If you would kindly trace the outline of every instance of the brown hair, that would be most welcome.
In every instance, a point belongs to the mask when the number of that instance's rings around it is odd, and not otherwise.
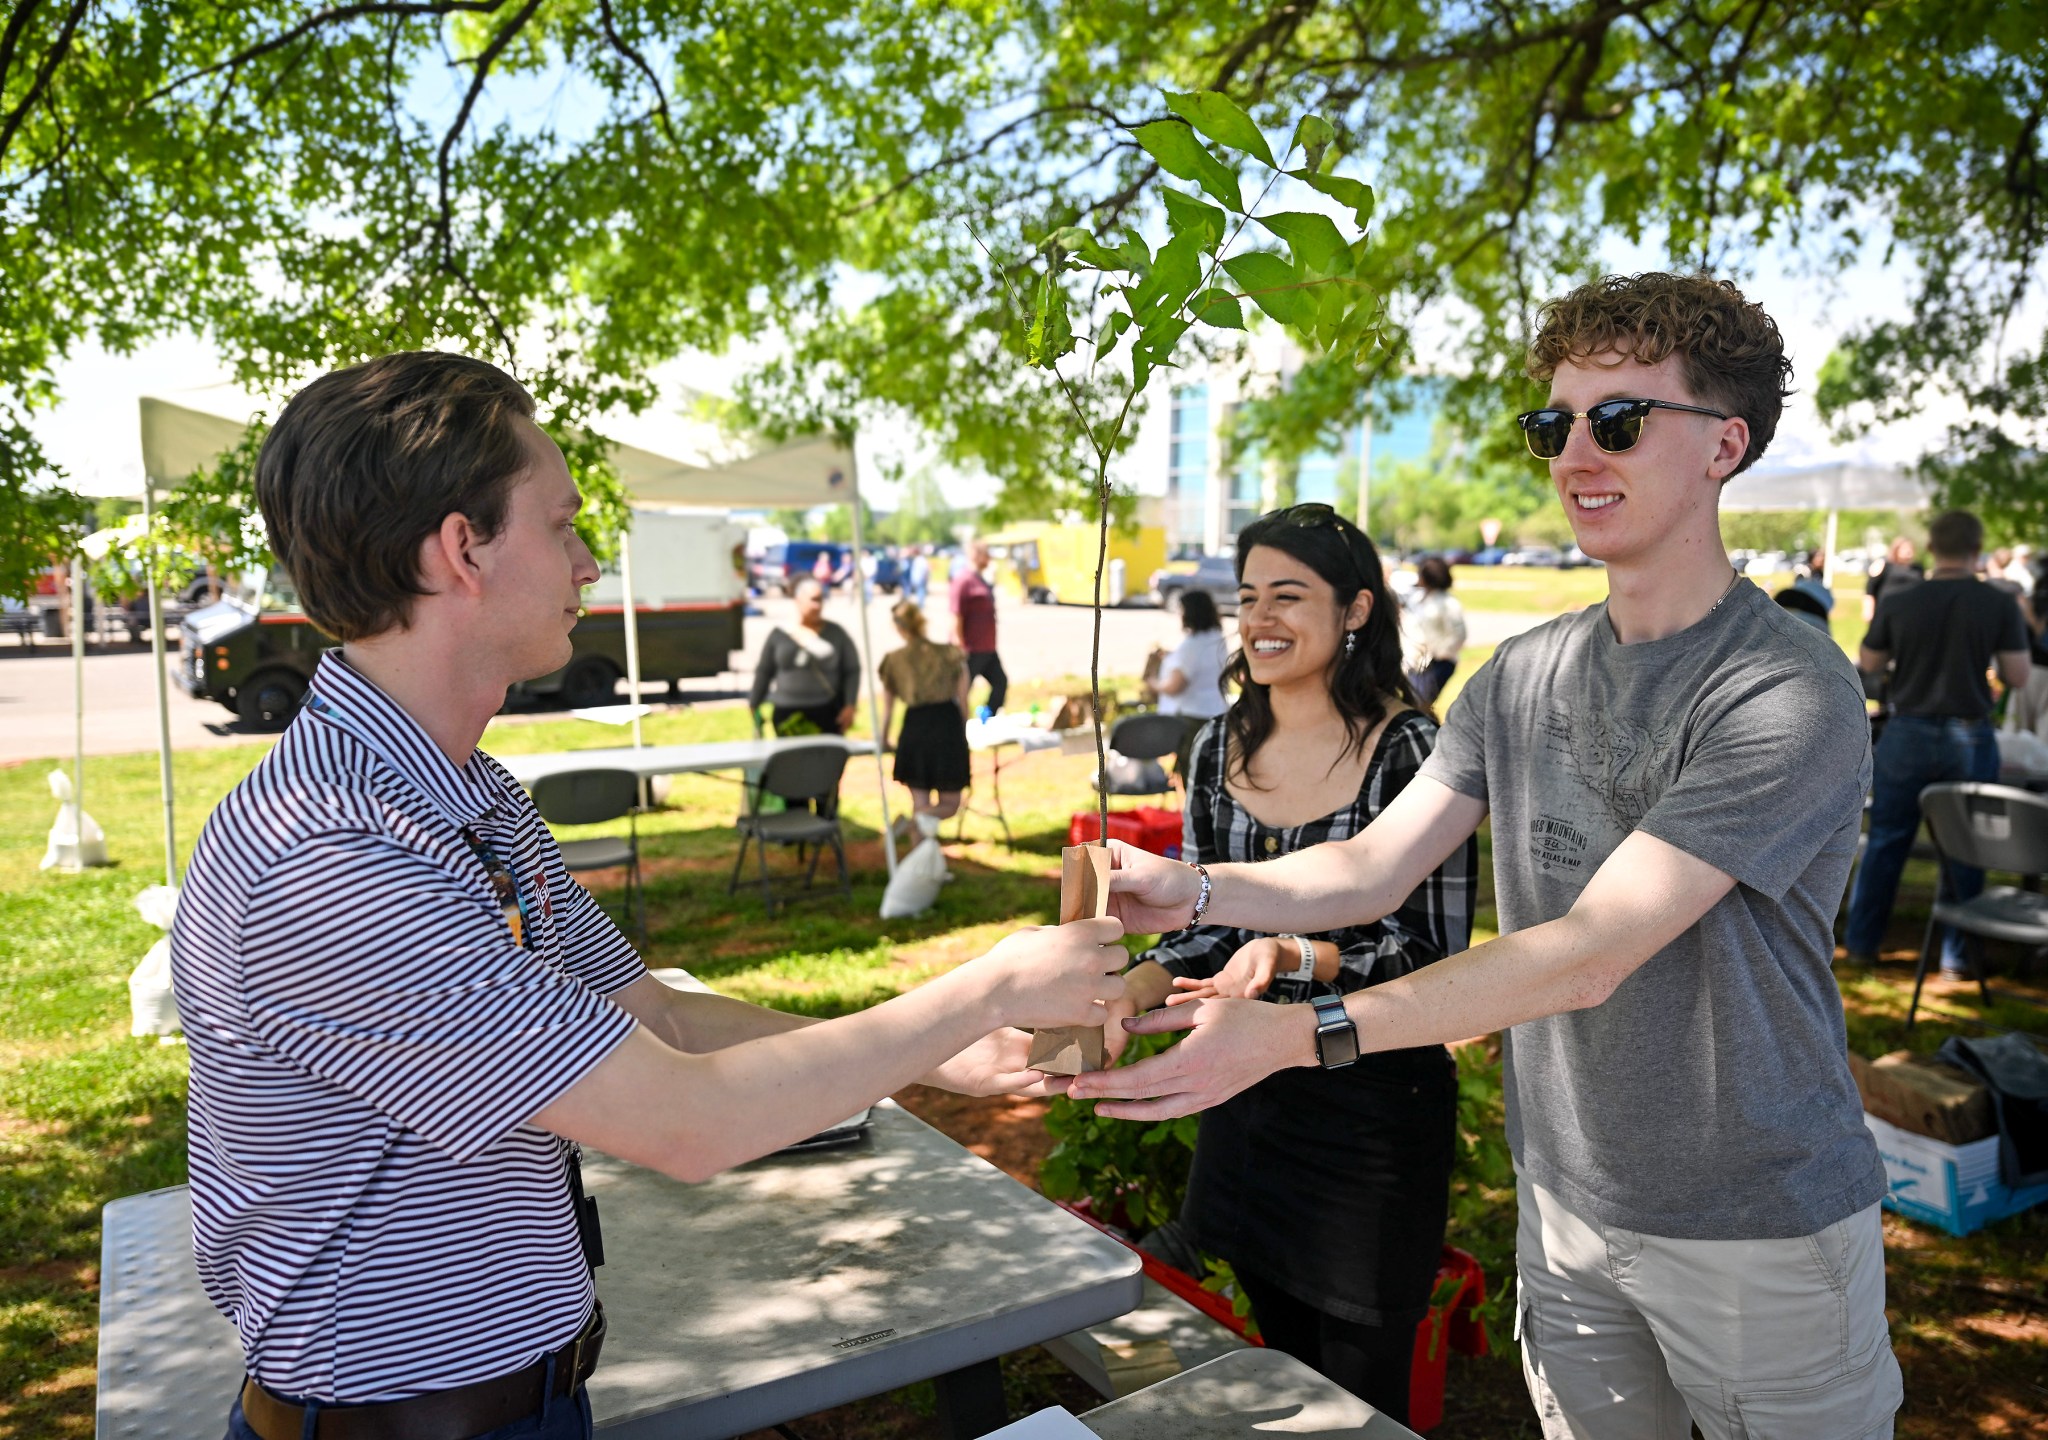
[[[912,638],[923,639],[926,633],[926,617],[915,601],[906,598],[895,604],[891,611],[892,618],[902,633]]]
[[[530,464],[519,422],[531,419],[535,406],[528,392],[501,369],[471,357],[437,352],[403,352],[329,372],[294,395],[260,448],[254,487],[273,553],[291,576],[307,616],[323,631],[346,643],[406,626],[412,598],[426,593],[417,567],[420,547],[449,514],[462,513],[488,539],[504,525],[510,489]]]
[[[1678,354],[1682,381],[1698,401],[1747,421],[1749,446],[1728,479],[1748,468],[1763,454],[1775,434],[1792,372],[1777,325],[1761,307],[1747,300],[1733,283],[1700,274],[1683,275],[1655,272],[1627,276],[1609,274],[1542,307],[1538,331],[1528,350],[1526,371],[1531,379],[1548,384],[1560,364],[1588,361],[1612,351],[1647,366]]]
[[[1426,588],[1440,592],[1449,592],[1453,583],[1450,564],[1441,556],[1426,556],[1417,563],[1416,569],[1419,582]]]
[[[1936,517],[1928,526],[1929,549],[1938,558],[1953,560],[1965,560],[1976,556],[1982,551],[1984,531],[1982,523],[1976,515],[1966,510],[1950,510]]]

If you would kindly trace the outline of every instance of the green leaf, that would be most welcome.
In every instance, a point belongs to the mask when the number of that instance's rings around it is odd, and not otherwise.
[[[1056,266],[1043,277],[1034,301],[1032,316],[1026,332],[1026,357],[1029,364],[1039,368],[1051,368],[1076,346],[1067,307],[1068,298]]]
[[[1132,290],[1129,297],[1130,310],[1141,326],[1148,324],[1154,313],[1172,314],[1177,312],[1201,280],[1201,259],[1203,251],[1196,233],[1189,231],[1175,236],[1154,256],[1152,269],[1143,282]]]
[[[1134,128],[1133,138],[1171,175],[1197,183],[1208,194],[1234,212],[1242,213],[1244,208],[1237,176],[1204,147],[1191,127],[1177,121],[1158,121]]]
[[[1049,247],[1072,255],[1082,264],[1106,271],[1126,271],[1136,268],[1128,256],[1106,248],[1085,228],[1070,225],[1054,232],[1045,243]]]
[[[1287,244],[1300,268],[1324,276],[1350,270],[1348,245],[1329,216],[1310,212],[1283,212],[1275,215],[1258,217],[1258,223]]]
[[[1190,309],[1194,319],[1214,327],[1241,330],[1246,329],[1240,301],[1228,291],[1213,287],[1191,301]]]
[[[1289,148],[1289,154],[1298,147],[1303,150],[1307,168],[1311,171],[1320,171],[1325,153],[1337,142],[1338,136],[1334,127],[1320,117],[1311,114],[1303,117],[1298,123]]]
[[[1375,194],[1371,187],[1360,181],[1347,177],[1319,174],[1309,168],[1291,170],[1287,173],[1319,192],[1351,208],[1355,221],[1361,230],[1368,227],[1375,205]]]
[[[1253,155],[1270,167],[1277,167],[1269,146],[1258,126],[1236,103],[1220,92],[1207,91],[1187,93],[1162,92],[1162,98],[1168,109],[1181,117],[1208,139],[1235,150]]]
[[[1226,230],[1226,216],[1224,212],[1193,197],[1170,187],[1162,187],[1161,195],[1165,203],[1169,232],[1177,236],[1190,230],[1196,233],[1202,250],[1212,250],[1221,245]]]
[[[1097,337],[1094,363],[1098,363],[1114,350],[1120,338],[1133,322],[1133,318],[1128,311],[1118,310],[1110,313]]]
[[[1277,255],[1265,252],[1252,252],[1229,257],[1222,262],[1224,269],[1261,311],[1280,323],[1303,329],[1313,327],[1317,313],[1315,303],[1301,287],[1301,278],[1293,266]]]

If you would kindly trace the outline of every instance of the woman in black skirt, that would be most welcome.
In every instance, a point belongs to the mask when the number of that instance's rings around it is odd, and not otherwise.
[[[925,615],[913,601],[902,600],[890,612],[905,645],[885,656],[877,667],[883,698],[882,733],[888,735],[895,705],[900,699],[907,709],[895,746],[894,779],[909,788],[918,827],[924,834],[936,836],[940,822],[956,813],[970,780],[970,758],[965,729],[969,678],[963,653],[955,646],[935,643],[925,636]]]
[[[1203,1114],[1181,1224],[1196,1245],[1231,1262],[1267,1344],[1295,1356],[1397,1420],[1407,1420],[1412,1350],[1439,1264],[1455,1150],[1456,1066],[1443,1046],[1369,1053],[1347,1069],[1285,1069]],[[1195,737],[1187,793],[1183,858],[1201,862],[1256,861],[1357,834],[1407,785],[1433,747],[1438,725],[1414,697],[1403,674],[1397,611],[1370,540],[1327,506],[1308,505],[1260,517],[1238,537],[1239,650],[1228,669],[1240,698]],[[1477,844],[1469,839],[1394,912],[1380,922],[1312,935],[1276,937],[1205,924],[1167,936],[1128,972],[1123,1012],[1211,994],[1297,1003],[1378,983],[1468,947]]]

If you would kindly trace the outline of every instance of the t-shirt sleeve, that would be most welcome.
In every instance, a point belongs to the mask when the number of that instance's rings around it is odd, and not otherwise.
[[[1880,601],[1876,607],[1870,627],[1862,642],[1863,648],[1888,654],[1894,648],[1893,619],[1897,608]]]
[[[1711,865],[1771,899],[1781,899],[1832,836],[1860,813],[1869,778],[1869,723],[1861,698],[1849,677],[1814,668],[1768,675],[1747,684],[1690,742],[1677,776],[1637,828]]]
[[[241,939],[244,989],[252,1027],[292,1062],[379,1109],[457,1161],[470,1160],[560,1096],[621,1044],[637,1023],[586,983],[514,944],[503,918],[478,887],[465,886],[428,858],[380,834],[341,832],[312,837],[289,848],[252,886]],[[347,891],[370,898],[365,903],[337,897],[336,876],[348,876]]]
[[[1486,768],[1486,729],[1500,656],[1498,652],[1475,671],[1452,704],[1437,737],[1435,747],[1422,764],[1418,773],[1462,794],[1484,801],[1489,799]]]
[[[2000,598],[2002,602],[1997,642],[1995,648],[1999,653],[2030,649],[2030,642],[2017,600],[2007,594],[2001,593]]]

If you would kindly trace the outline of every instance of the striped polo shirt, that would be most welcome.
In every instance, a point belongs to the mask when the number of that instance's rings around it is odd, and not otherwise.
[[[481,750],[457,768],[403,710],[331,651],[318,666],[311,707],[209,818],[190,865],[171,938],[174,983],[190,1051],[190,1172],[196,1268],[212,1300],[238,1327],[249,1373],[275,1393],[344,1402],[398,1399],[513,1372],[573,1337],[594,1299],[567,1191],[565,1142],[527,1122],[621,1044],[637,1022],[606,998],[646,973],[633,949],[562,864],[558,848],[521,787]],[[520,947],[460,826],[470,826],[517,878],[528,905],[531,949]]]

